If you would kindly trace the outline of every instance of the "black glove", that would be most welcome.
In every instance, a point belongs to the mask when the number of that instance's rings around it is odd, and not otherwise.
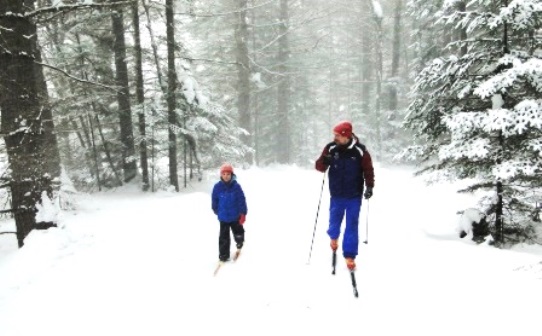
[[[328,154],[328,155],[323,156],[323,164],[327,166],[331,165],[332,159],[331,155]]]
[[[365,199],[368,199],[372,197],[373,193],[373,188],[371,187],[367,187],[367,188],[364,194]]]

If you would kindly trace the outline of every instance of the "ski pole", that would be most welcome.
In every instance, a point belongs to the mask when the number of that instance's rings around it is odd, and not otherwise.
[[[312,239],[309,256],[307,264],[308,263],[309,265],[310,262],[313,246],[315,235],[318,217],[321,201],[322,196],[324,187],[326,173],[324,172],[321,189],[316,216],[313,232]]]
[[[369,234],[368,228],[369,212],[369,198],[367,201],[367,206],[366,223],[366,240],[363,242],[366,244],[368,244],[368,232]]]

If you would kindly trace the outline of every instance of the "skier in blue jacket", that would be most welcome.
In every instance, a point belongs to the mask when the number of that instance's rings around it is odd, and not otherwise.
[[[219,258],[222,262],[227,261],[230,257],[230,229],[232,233],[238,250],[238,253],[243,246],[245,231],[243,225],[245,222],[247,211],[247,206],[245,196],[240,184],[237,181],[231,164],[225,163],[220,167],[220,181],[215,184],[212,193],[212,210],[217,216],[220,223],[219,246]]]
[[[334,141],[326,145],[320,156],[315,163],[315,168],[322,173],[328,171],[330,196],[329,228],[327,232],[331,240],[330,245],[333,251],[337,251],[342,221],[346,216],[346,222],[342,244],[343,255],[348,268],[352,271],[356,268],[355,259],[358,253],[359,238],[358,233],[359,217],[362,200],[362,195],[367,199],[372,198],[374,185],[374,170],[371,157],[366,147],[362,144],[352,131],[352,124],[346,120],[337,124],[334,128]]]

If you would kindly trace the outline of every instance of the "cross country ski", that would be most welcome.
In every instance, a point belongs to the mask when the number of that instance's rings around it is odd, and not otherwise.
[[[223,266],[224,264],[228,262],[229,261],[224,261],[220,260],[217,265],[213,274],[215,277],[219,271]],[[231,262],[236,262],[240,256],[241,254],[241,249],[237,249],[239,250],[236,250],[232,259],[231,258]]]

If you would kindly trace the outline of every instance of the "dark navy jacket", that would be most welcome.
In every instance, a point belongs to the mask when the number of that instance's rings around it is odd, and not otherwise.
[[[339,145],[333,142],[326,145],[321,155],[315,164],[315,168],[323,173],[327,168],[323,161],[324,156],[331,155],[331,163],[329,166],[329,183],[330,195],[333,197],[342,197],[347,198],[360,197],[363,193],[365,183],[370,188],[374,187],[374,170],[371,157],[365,146],[359,143],[355,136],[347,145]]]
[[[235,179],[232,175],[232,180],[227,183],[221,180],[215,184],[212,193],[212,208],[214,212],[218,217],[218,220],[222,222],[236,222],[241,214],[247,214],[247,206],[244,193],[239,183]]]

